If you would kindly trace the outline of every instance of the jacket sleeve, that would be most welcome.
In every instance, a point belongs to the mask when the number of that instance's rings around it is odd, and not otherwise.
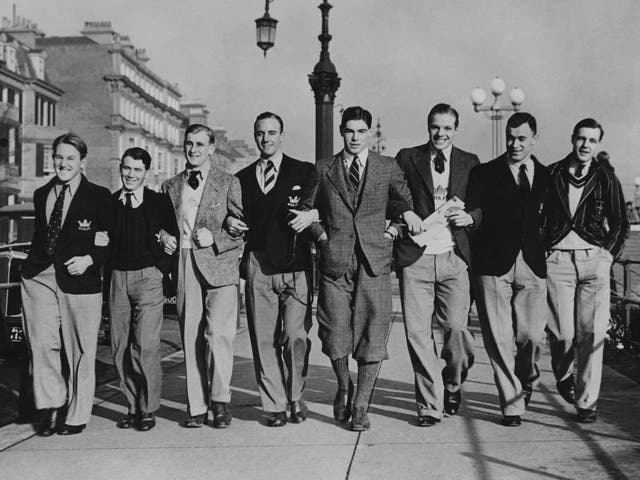
[[[410,190],[406,181],[404,172],[400,167],[397,161],[394,158],[392,168],[389,192],[389,201],[386,214],[389,219],[394,219],[402,216],[406,211],[413,210],[413,202]]]
[[[97,227],[96,225],[96,231],[106,231],[112,238],[114,222],[114,215],[113,200],[110,193],[107,189],[101,187],[96,190]],[[90,255],[93,261],[94,266],[99,267],[103,266],[109,257],[111,249],[111,241],[108,246],[102,247],[93,245],[90,251]]]
[[[241,186],[238,178],[232,175],[227,192],[227,214],[238,218],[242,218],[242,201]],[[213,247],[217,255],[218,254],[240,247],[244,241],[242,237],[232,237],[224,228],[224,220],[219,231],[213,232],[214,243]]]
[[[470,229],[475,230],[479,228],[482,222],[482,212],[481,207],[486,194],[486,186],[482,179],[482,171],[483,167],[479,163],[471,170],[465,196],[465,203],[467,212],[472,217],[474,222]]]
[[[606,247],[610,252],[614,258],[618,257],[629,234],[629,222],[626,214],[624,197],[620,183],[617,177],[612,172],[609,182],[609,192],[607,218],[609,229],[608,237]]]

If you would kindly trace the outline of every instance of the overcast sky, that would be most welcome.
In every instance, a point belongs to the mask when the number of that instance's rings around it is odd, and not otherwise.
[[[639,79],[640,75],[640,3],[636,0],[450,0],[442,3],[428,0],[333,0],[330,17],[331,57],[342,80],[335,104],[364,106],[381,118],[388,154],[394,155],[399,148],[426,142],[426,111],[437,102],[451,103],[462,115],[457,145],[478,154],[483,162],[491,157],[491,123],[482,114],[474,112],[468,95],[476,85],[488,91],[490,80],[498,74],[507,82],[507,90],[518,85],[526,94],[524,109],[537,116],[540,136],[535,153],[546,165],[568,154],[571,129],[579,119],[592,115],[603,124],[606,133],[601,147],[609,152],[628,199],[632,200],[634,177],[640,177]],[[79,35],[85,20],[110,20],[115,30],[130,37],[135,47],[147,49],[151,68],[166,79],[178,83],[185,99],[198,99],[209,105],[211,125],[226,127],[230,137],[252,140],[252,121],[258,113],[268,109],[284,116],[286,137],[285,150],[288,154],[307,161],[314,161],[314,100],[307,79],[319,57],[320,12],[316,7],[322,0],[275,0],[270,5],[270,15],[278,20],[276,43],[265,59],[255,43],[255,20],[264,13],[264,0],[23,0],[17,3],[18,14],[36,22],[46,35]],[[10,4],[6,1],[2,16],[11,16]],[[336,137],[335,150],[341,145]]]

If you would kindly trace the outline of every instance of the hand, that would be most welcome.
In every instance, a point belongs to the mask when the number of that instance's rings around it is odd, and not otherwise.
[[[445,217],[450,223],[456,227],[466,227],[473,224],[473,219],[470,214],[462,210],[455,210],[451,212],[445,213]]]
[[[203,248],[210,247],[214,242],[213,236],[211,232],[206,228],[202,227],[195,231],[192,238],[198,247]]]
[[[385,231],[384,234],[385,238],[389,239],[390,241],[394,241],[398,236],[398,231],[394,225],[389,225]]]
[[[95,235],[94,244],[96,246],[101,247],[105,247],[109,245],[109,237],[108,232],[104,231],[97,231]]]
[[[82,275],[86,270],[89,266],[93,264],[93,259],[89,254],[84,256],[75,256],[66,261],[64,264],[66,266],[69,273],[74,276]]]
[[[225,223],[225,228],[229,234],[235,237],[241,236],[245,232],[249,230],[249,229],[245,222],[239,219],[232,216],[227,216]]]
[[[160,238],[160,242],[163,246],[164,252],[169,255],[173,255],[177,248],[177,241],[176,237],[169,234],[165,232],[162,232]]]
[[[301,232],[308,227],[314,222],[318,221],[319,217],[318,210],[314,209],[303,211],[292,209],[289,211],[296,216],[287,223],[297,234]]]
[[[319,236],[317,240],[320,245],[321,245],[328,241],[328,237],[326,233],[327,232],[321,232],[323,233]]]
[[[409,232],[413,234],[419,234],[422,230],[422,221],[418,215],[412,211],[410,210],[403,213],[403,218],[407,225]]]

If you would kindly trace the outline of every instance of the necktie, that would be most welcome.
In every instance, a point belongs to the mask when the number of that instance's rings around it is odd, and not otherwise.
[[[443,152],[440,150],[438,150],[435,157],[434,162],[435,171],[440,174],[444,172],[444,166],[445,158]]]
[[[585,166],[585,165],[581,163],[576,167],[574,175],[577,179],[578,178],[582,177],[584,172]]]
[[[525,199],[527,198],[530,192],[531,187],[526,173],[527,171],[527,166],[523,164],[519,167],[518,181],[519,179],[519,187],[522,194]]]
[[[360,168],[358,156],[356,155],[353,159],[349,171],[349,180],[355,191],[358,191],[360,180]]]
[[[63,185],[61,191],[57,197],[50,217],[47,234],[47,254],[51,256],[54,252],[56,242],[60,232],[62,224],[62,218],[65,194],[69,186],[67,185]]]
[[[200,183],[201,172],[196,170],[192,170],[194,171],[189,172],[189,177],[187,181],[188,185],[193,189],[197,189]]]
[[[263,190],[266,195],[271,189],[274,185],[275,181],[275,167],[272,161],[269,159],[263,173],[264,177]]]
[[[129,209],[133,209],[132,200],[133,193],[129,192],[127,193],[125,193],[125,207]]]

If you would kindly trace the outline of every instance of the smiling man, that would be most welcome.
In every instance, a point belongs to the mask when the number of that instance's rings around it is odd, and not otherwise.
[[[488,163],[477,166],[471,172],[467,194],[467,209],[480,211],[472,247],[472,271],[477,290],[476,304],[485,347],[493,368],[503,416],[501,424],[512,427],[519,425],[539,376],[537,361],[546,323],[545,304],[545,255],[542,234],[542,208],[549,181],[549,171],[531,154],[538,137],[536,120],[530,113],[517,112],[508,119],[506,127],[506,153]]]
[[[572,153],[550,167],[552,177],[549,196],[545,204],[545,243],[549,254],[547,258],[547,275],[548,303],[551,314],[549,325],[552,365],[559,393],[567,402],[576,405],[578,422],[590,423],[596,420],[596,409],[601,381],[604,341],[610,315],[610,271],[612,262],[621,251],[629,229],[624,200],[620,183],[609,164],[595,159],[604,132],[602,127],[595,119],[587,118],[576,123],[571,137]]]

